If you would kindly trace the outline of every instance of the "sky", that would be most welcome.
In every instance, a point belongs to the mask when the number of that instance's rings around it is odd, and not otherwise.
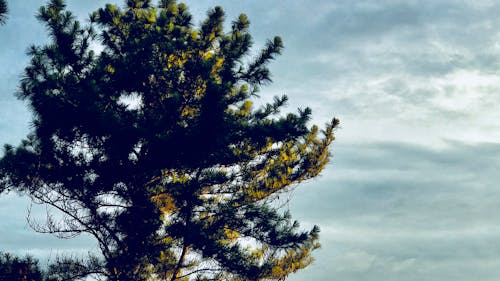
[[[322,248],[314,253],[315,263],[292,276],[288,280],[349,281],[384,280],[388,281],[445,280],[463,281],[496,280],[500,274],[500,176],[500,64],[500,1],[447,0],[419,1],[265,0],[188,0],[187,4],[197,23],[202,21],[207,10],[216,5],[223,6],[229,22],[243,12],[249,16],[256,51],[270,38],[280,34],[285,44],[284,53],[271,64],[274,83],[263,88],[260,94],[263,101],[284,93],[289,96],[289,111],[309,105],[313,111],[312,123],[321,125],[335,116],[341,121],[332,149],[333,157],[321,176],[297,187],[290,195],[289,207],[294,217],[305,227],[320,225]],[[45,30],[33,17],[42,0],[10,1],[9,21],[0,30],[0,143],[18,143],[30,130],[30,113],[23,102],[13,97],[22,72],[28,61],[25,51],[30,44],[40,44],[48,40]],[[29,201],[14,194],[0,195],[0,250],[23,255],[29,253],[46,260],[62,253],[80,254],[96,248],[88,237],[63,241],[32,231],[25,222]],[[92,11],[110,1],[73,1],[68,1],[68,8],[83,20]],[[34,205],[32,215],[42,217],[45,209]]]

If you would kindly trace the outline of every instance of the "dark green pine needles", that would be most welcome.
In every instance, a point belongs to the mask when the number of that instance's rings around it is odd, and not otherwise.
[[[52,0],[47,6],[41,8],[38,17],[47,27],[52,42],[47,45],[30,47],[31,60],[21,84],[19,97],[28,102],[33,114],[33,131],[19,147],[7,146],[1,163],[1,189],[12,189],[29,195],[35,202],[46,204],[64,215],[63,221],[49,215],[46,227],[37,226],[36,230],[68,238],[86,232],[96,239],[102,254],[102,269],[89,271],[115,281],[166,280],[284,280],[286,276],[312,263],[311,252],[318,247],[318,227],[302,232],[297,222],[275,204],[278,196],[301,182],[317,176],[330,158],[329,148],[338,121],[334,118],[322,131],[316,126],[308,127],[311,111],[308,107],[286,115],[278,113],[287,101],[287,97],[276,97],[273,103],[256,108],[251,104],[261,86],[271,80],[267,65],[283,48],[280,37],[269,41],[259,55],[252,59],[247,57],[252,44],[247,16],[241,15],[233,22],[229,31],[223,31],[224,12],[219,6],[210,11],[200,27],[195,27],[186,5],[166,0],[154,5],[149,1],[128,0],[124,9],[109,4],[91,15],[91,26],[82,26],[66,8],[61,0]]]

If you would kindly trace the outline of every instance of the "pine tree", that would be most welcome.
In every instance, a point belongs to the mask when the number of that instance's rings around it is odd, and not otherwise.
[[[55,262],[49,264],[45,270],[42,269],[38,260],[30,256],[23,257],[23,258],[7,253],[0,252],[0,281],[66,281],[85,280],[86,275],[93,274],[92,270],[100,268],[98,260],[94,259],[83,261],[68,257],[58,257]]]
[[[0,24],[5,24],[7,17],[8,8],[6,0],[0,0]]]
[[[33,258],[29,256],[23,258],[17,257],[7,253],[0,252],[0,281],[43,281],[44,274],[40,268],[38,261]]]
[[[33,132],[17,147],[6,145],[4,155],[0,162],[1,190],[14,190],[29,195],[35,202],[48,205],[65,216],[61,220],[49,215],[45,226],[35,225],[36,230],[68,238],[86,232],[96,239],[103,257],[100,273],[109,280],[119,281],[163,280],[283,280],[290,274],[311,264],[311,251],[318,248],[318,226],[306,232],[277,204],[279,196],[293,188],[296,184],[317,176],[330,158],[329,148],[338,121],[334,119],[321,130],[316,126],[307,127],[312,112],[308,107],[282,116],[279,111],[287,102],[287,96],[275,97],[274,102],[258,107],[251,105],[261,87],[271,81],[267,65],[283,48],[281,39],[275,36],[255,58],[248,56],[253,41],[248,31],[249,21],[243,13],[231,25],[230,32],[223,31],[224,11],[219,7],[212,9],[198,28],[194,26],[186,5],[172,0],[162,0],[155,6],[150,1],[128,0],[124,8],[108,5],[92,14],[90,26],[82,26],[66,8],[62,0],[53,0],[40,10],[38,17],[47,27],[52,40],[48,45],[30,47],[31,61],[21,82],[19,97],[28,102],[33,114]]]

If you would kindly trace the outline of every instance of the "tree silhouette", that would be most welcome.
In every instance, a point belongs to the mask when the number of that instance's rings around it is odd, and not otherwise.
[[[96,239],[103,257],[102,268],[80,266],[80,275],[100,273],[109,280],[124,281],[159,280],[284,280],[289,274],[305,267],[312,261],[311,252],[318,247],[318,227],[304,232],[279,205],[279,196],[301,182],[317,176],[330,158],[329,148],[337,122],[335,118],[321,131],[317,126],[307,127],[312,111],[308,108],[284,115],[279,112],[287,101],[286,96],[276,97],[273,102],[256,108],[252,104],[261,86],[271,81],[267,63],[282,51],[282,40],[275,36],[254,59],[248,55],[252,44],[247,16],[241,14],[231,25],[230,31],[223,32],[224,11],[219,7],[212,9],[199,27],[194,27],[186,5],[170,0],[162,0],[155,6],[150,1],[128,0],[123,10],[111,4],[91,14],[91,26],[82,26],[59,0],[53,0],[39,11],[38,18],[45,23],[52,40],[48,45],[30,47],[31,62],[21,83],[19,97],[28,102],[33,114],[33,131],[17,148],[7,145],[0,163],[1,181],[0,190],[14,190],[29,195],[35,202],[48,205],[63,215],[49,215],[45,225],[35,224],[34,229],[67,238],[86,232]]]
[[[4,24],[7,18],[8,7],[7,4],[6,0],[0,0],[0,24]]]
[[[85,261],[67,257],[60,257],[54,262],[48,265],[47,270],[42,270],[38,260],[30,256],[27,256],[23,258],[7,253],[0,252],[0,281],[67,281],[86,280],[85,277],[91,274],[94,274],[93,270],[100,268],[99,261],[94,258]]]
[[[85,260],[80,259],[71,257],[58,257],[53,263],[49,264],[47,269],[45,273],[45,277],[44,281],[66,281],[89,280],[87,277],[90,275],[97,275],[99,278],[102,274],[102,263],[99,259],[95,257]]]
[[[28,256],[24,258],[20,258],[7,253],[0,253],[0,281],[43,281],[43,274],[38,264],[38,261]]]

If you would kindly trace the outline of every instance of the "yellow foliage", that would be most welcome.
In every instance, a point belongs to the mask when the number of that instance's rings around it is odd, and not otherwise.
[[[217,70],[221,68],[223,64],[224,60],[223,58],[218,58],[215,64],[215,69],[217,69]]]
[[[198,38],[198,33],[195,29],[193,32],[192,30],[191,37],[194,41],[195,40]]]
[[[226,226],[224,229],[224,233],[227,239],[233,242],[240,237],[238,232],[231,229]]]
[[[191,107],[187,106],[182,110],[181,115],[182,117],[189,116],[193,116],[195,112],[195,110]]]
[[[247,116],[251,111],[253,103],[249,100],[246,100],[242,105],[239,110],[239,114],[243,116]]]
[[[148,20],[151,24],[152,23],[156,22],[156,10],[154,9],[152,9],[149,14],[148,16]]]
[[[203,60],[207,60],[206,61],[211,59],[213,56],[213,52],[204,52],[200,51],[199,53]]]
[[[115,72],[115,68],[110,65],[107,65],[106,67],[106,71],[112,74],[116,73]]]
[[[262,259],[264,255],[264,251],[261,249],[256,249],[252,251],[251,254],[252,257],[258,259]]]
[[[170,195],[166,193],[161,193],[163,194],[156,195],[152,197],[152,201],[158,206],[161,212],[165,215],[167,215],[173,213],[177,208],[174,200]]]

